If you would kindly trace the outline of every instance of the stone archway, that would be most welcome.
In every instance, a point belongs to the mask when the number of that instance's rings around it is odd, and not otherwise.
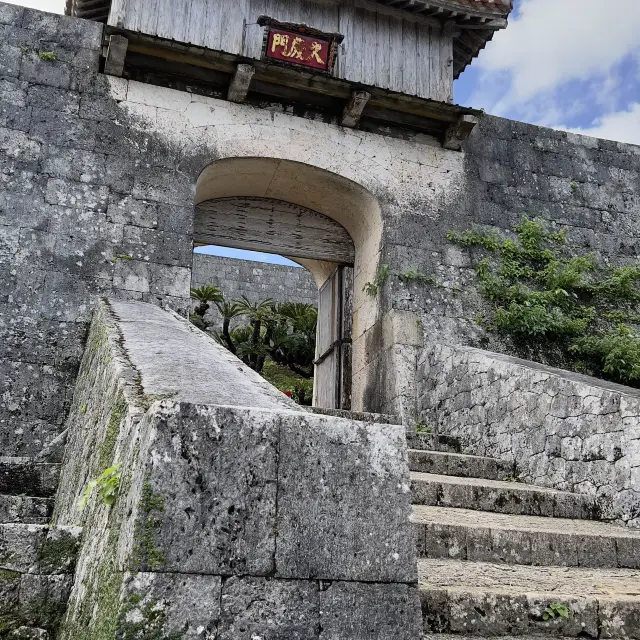
[[[201,172],[196,185],[194,243],[218,244],[286,255],[305,267],[312,273],[320,292],[319,322],[324,324],[319,333],[316,373],[317,399],[325,406],[342,406],[345,388],[349,386],[352,408],[364,410],[364,385],[358,383],[357,374],[365,369],[364,333],[376,322],[375,302],[365,296],[362,290],[364,282],[373,279],[377,266],[382,224],[379,206],[374,196],[360,185],[336,174],[310,165],[282,159],[243,157],[214,161]],[[339,381],[335,401],[329,400],[325,387],[328,376]],[[353,266],[353,277],[348,271]]]

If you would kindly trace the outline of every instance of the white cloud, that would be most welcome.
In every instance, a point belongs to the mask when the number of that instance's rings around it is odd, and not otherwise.
[[[57,13],[61,14],[64,13],[65,1],[63,0],[3,0],[4,2],[36,9],[52,13]]]
[[[550,90],[570,80],[585,80],[597,75],[605,75],[616,63],[629,54],[640,50],[640,0],[617,0],[613,11],[606,0],[522,0],[519,16],[511,19],[509,27],[503,32],[499,33],[478,60],[480,69],[490,72],[506,72],[510,74],[510,94],[503,99],[509,102],[521,102],[541,92]]]
[[[625,142],[640,145],[640,103],[636,103],[631,106],[629,110],[608,114],[598,118],[593,122],[591,126],[584,128],[557,127],[578,133],[591,136]]]

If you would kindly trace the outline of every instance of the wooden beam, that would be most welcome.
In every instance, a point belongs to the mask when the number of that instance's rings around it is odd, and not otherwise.
[[[351,96],[349,101],[345,107],[342,115],[341,124],[345,127],[357,127],[365,107],[371,97],[371,94],[365,91],[354,91]]]
[[[372,95],[366,107],[366,116],[371,107],[390,110],[451,124],[456,123],[460,116],[466,114],[479,114],[476,110],[461,107],[424,98],[410,96],[376,87],[354,87],[353,83],[333,77],[327,77],[320,74],[282,67],[262,61],[256,60],[251,63],[255,69],[254,86],[259,82],[298,91],[302,89],[341,101],[343,106],[355,90],[365,90]],[[129,51],[157,58],[183,65],[192,65],[231,75],[235,74],[238,63],[238,58],[232,55],[166,41],[141,34],[131,34]]]
[[[230,102],[241,103],[245,102],[248,92],[252,77],[255,73],[255,69],[252,65],[246,64],[238,64],[229,88],[227,98]]]
[[[457,122],[449,126],[445,134],[443,145],[444,149],[457,150],[461,150],[463,142],[467,139],[479,121],[477,117],[466,115],[462,115]]]
[[[106,57],[104,72],[105,74],[122,77],[128,46],[128,39],[120,35],[111,35],[109,38],[109,42]]]

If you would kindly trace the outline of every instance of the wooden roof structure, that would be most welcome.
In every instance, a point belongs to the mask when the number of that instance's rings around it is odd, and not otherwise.
[[[513,0],[377,0],[379,3],[426,17],[438,18],[443,24],[454,23],[454,79],[458,77],[493,37],[495,31],[507,28],[507,18],[513,7]]]
[[[379,3],[400,10],[426,17],[437,19],[444,24],[454,24],[454,77],[457,78],[492,38],[495,32],[507,26],[507,18],[513,7],[513,0],[375,0]],[[111,9],[112,0],[66,0],[65,14],[77,17],[106,23]]]

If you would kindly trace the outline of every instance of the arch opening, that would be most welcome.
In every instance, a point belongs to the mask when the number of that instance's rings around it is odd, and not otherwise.
[[[356,386],[351,395],[352,381],[365,366],[364,349],[356,349],[364,340],[364,333],[375,321],[375,303],[362,294],[363,283],[374,278],[379,260],[381,217],[377,199],[364,187],[335,173],[307,164],[276,158],[238,157],[215,161],[203,170],[197,181],[193,240],[195,245],[216,245],[283,255],[304,267],[311,273],[318,289],[318,324],[315,367],[314,405],[329,408],[352,408],[363,411],[362,394]]]

